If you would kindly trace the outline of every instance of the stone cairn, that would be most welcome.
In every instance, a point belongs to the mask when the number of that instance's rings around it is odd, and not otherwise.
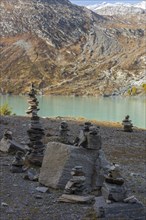
[[[6,140],[12,140],[12,132],[8,130],[7,129],[4,133],[3,138]]]
[[[30,105],[27,112],[26,113],[31,116],[31,122],[30,127],[27,132],[29,137],[30,141],[28,145],[30,147],[30,151],[27,156],[28,161],[33,164],[37,165],[41,165],[42,163],[44,152],[44,144],[42,143],[42,139],[44,135],[44,131],[40,123],[39,117],[37,114],[37,113],[39,110],[38,105],[39,103],[36,97],[36,92],[34,88],[34,86],[32,83],[31,89],[28,95],[29,97],[28,102]]]
[[[133,124],[132,124],[130,119],[129,121],[130,116],[128,114],[122,122],[123,127],[124,125],[124,131],[127,132],[132,132],[133,131],[132,127],[133,129]]]
[[[124,185],[124,180],[121,175],[120,173],[119,166],[113,164],[113,165],[109,171],[108,174],[104,176],[105,178],[105,180],[102,189],[102,194],[106,201],[120,202],[124,201],[124,200],[127,196],[127,191],[125,186]]]
[[[87,144],[88,146],[87,141],[87,135],[89,131],[89,128],[93,125],[89,122],[85,122],[83,129],[80,130],[79,136],[75,139],[74,144],[76,146],[80,147],[81,146],[85,148],[87,148]]]
[[[61,140],[60,141],[65,144],[69,144],[68,136],[68,132],[69,130],[68,125],[66,121],[62,121],[60,125],[59,130],[60,134],[59,135]]]
[[[85,174],[82,169],[82,166],[76,166],[72,169],[71,173],[72,177],[67,183],[65,187],[64,193],[67,194],[84,195],[85,193],[85,188],[86,190],[85,183],[85,179],[86,181]]]
[[[98,149],[98,151],[101,147],[101,137],[99,133],[99,127],[95,126],[94,126],[89,122],[85,122],[83,129],[81,129],[79,135],[76,139],[75,142],[75,146],[81,147],[80,146],[85,148],[88,149]]]
[[[17,152],[11,166],[10,171],[13,173],[21,173],[25,171],[24,167],[23,169],[24,163],[24,161],[23,156],[24,156],[23,152],[19,151],[17,151]]]

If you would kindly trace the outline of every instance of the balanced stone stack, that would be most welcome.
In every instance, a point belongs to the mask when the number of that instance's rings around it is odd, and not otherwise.
[[[86,136],[87,138],[87,149],[95,149],[100,150],[102,146],[101,136],[99,132],[99,127],[93,126],[92,125],[89,129],[89,131]]]
[[[75,142],[75,146],[83,147],[87,149],[97,149],[97,150],[101,149],[101,145],[102,145],[101,141],[101,137],[99,133],[99,127],[95,126],[94,126],[89,122],[85,122],[83,129],[81,129],[78,137],[76,138]]]
[[[24,167],[23,169],[24,163],[23,155],[25,155],[20,151],[19,150],[16,154],[11,166],[10,171],[13,173],[20,173],[24,172]]]
[[[134,219],[139,219],[144,220],[145,218],[145,212],[143,204],[138,201],[134,196],[128,196],[126,187],[125,187],[124,183],[124,179],[121,177],[119,167],[115,165],[113,165],[107,175],[104,176],[105,180],[101,192],[102,190],[102,196],[96,197],[94,207],[95,213],[96,211],[97,218],[108,220],[119,219],[125,219],[129,220]]]
[[[133,129],[133,124],[132,124],[130,119],[129,121],[130,116],[128,114],[122,122],[123,127],[124,125],[124,131],[127,132],[132,132],[133,131],[132,127]]]
[[[85,122],[83,129],[81,129],[79,135],[76,139],[74,145],[80,147],[81,146],[85,148],[87,148],[88,145],[87,140],[87,135],[89,131],[89,128],[93,125],[89,122]]]
[[[86,186],[85,188],[85,183],[86,177],[85,179],[85,174],[82,169],[82,166],[76,166],[72,169],[71,173],[72,177],[67,183],[65,187],[64,193],[67,194],[83,195],[85,192]]]
[[[42,143],[42,139],[44,135],[44,131],[40,123],[39,117],[37,114],[38,110],[39,112],[38,105],[39,103],[36,97],[36,92],[34,88],[34,85],[32,84],[31,90],[28,95],[29,95],[29,99],[28,102],[30,105],[30,107],[28,109],[27,114],[31,115],[31,122],[30,127],[27,132],[30,140],[29,144],[28,144],[30,148],[30,152],[27,156],[27,158],[29,162],[37,165],[41,165],[42,164],[44,148],[44,144]]]
[[[60,127],[59,126],[60,136],[60,142],[64,143],[65,144],[69,144],[68,135],[68,131],[69,131],[67,122],[66,121],[62,121]]]
[[[65,187],[64,194],[60,197],[59,197],[58,201],[60,202],[81,203],[90,203],[94,200],[94,196],[87,195],[86,185],[85,180],[86,180],[85,173],[83,171],[83,167],[81,166],[76,166],[72,169],[71,173],[72,177],[67,183]]]
[[[102,188],[102,195],[104,196],[105,200],[108,200],[116,202],[123,201],[127,196],[127,191],[124,185],[124,181],[120,174],[120,172],[118,166],[113,166],[113,169],[109,171],[108,175],[105,175],[105,181]]]

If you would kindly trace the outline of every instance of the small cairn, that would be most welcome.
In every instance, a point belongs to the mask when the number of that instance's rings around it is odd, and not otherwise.
[[[69,131],[67,122],[66,121],[62,121],[60,125],[59,130],[60,134],[61,142],[65,144],[69,144],[68,135],[68,131]]]
[[[77,146],[80,147],[80,146],[85,148],[88,149],[99,149],[97,150],[101,149],[102,141],[101,142],[101,137],[99,132],[99,128],[101,127],[94,126],[89,122],[85,122],[83,129],[81,129],[79,135],[76,139],[74,143],[76,147]]]
[[[85,174],[82,169],[82,166],[76,166],[72,169],[71,173],[72,177],[67,183],[65,187],[64,193],[67,194],[83,195],[85,191],[85,183],[86,177],[85,179]]]
[[[90,127],[93,126],[90,122],[85,122],[83,129],[81,129],[79,135],[76,139],[74,143],[76,147],[77,146],[80,147],[81,146],[85,148],[87,148],[88,145],[87,140],[87,135],[89,132]]]
[[[28,95],[29,95],[28,104],[29,102],[30,106],[28,109],[27,114],[31,115],[31,123],[30,127],[27,132],[30,140],[29,144],[30,150],[29,154],[27,156],[28,161],[33,164],[37,165],[41,165],[42,163],[44,152],[44,144],[42,143],[42,139],[44,135],[44,131],[40,123],[40,119],[37,113],[39,110],[38,105],[39,103],[36,97],[36,92],[34,88],[34,86],[32,83],[31,89]]]
[[[119,167],[118,165],[113,165],[109,171],[107,175],[103,176],[105,177],[105,181],[102,188],[102,195],[104,196],[105,200],[108,200],[116,202],[124,201],[124,200],[127,196],[127,191],[124,185],[124,180],[121,176],[120,172]]]
[[[123,127],[124,125],[124,131],[127,132],[132,132],[133,130],[133,124],[132,124],[130,119],[129,121],[130,116],[128,114],[122,122]]]
[[[3,138],[6,140],[12,140],[12,132],[8,130],[7,129],[4,133]]]
[[[101,135],[100,134],[99,130],[100,128],[96,126],[90,126],[89,131],[87,134],[87,144],[88,142],[87,147],[87,149],[95,149],[100,150],[102,145]]]
[[[21,173],[25,171],[23,167],[24,165],[24,161],[23,156],[24,156],[23,152],[19,151],[17,151],[17,152],[11,166],[10,171],[13,173]]]
[[[75,166],[71,171],[72,178],[68,181],[66,185],[64,190],[64,194],[61,195],[58,200],[59,202],[76,203],[89,203],[93,202],[94,198],[94,196],[90,195],[87,194],[86,184],[85,183],[86,179],[85,174],[82,169],[82,166]]]

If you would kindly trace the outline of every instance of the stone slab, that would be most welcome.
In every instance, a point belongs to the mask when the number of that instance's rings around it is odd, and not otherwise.
[[[95,200],[94,209],[96,213],[98,218],[108,220],[132,220],[130,219],[137,220],[145,220],[146,215],[144,207],[140,202],[132,204],[130,203],[116,202],[108,204],[106,202],[103,196],[99,196],[101,197],[96,197]]]
[[[92,182],[95,170],[95,163],[98,156],[98,151],[96,150],[88,150],[81,147],[77,147],[70,145],[66,145],[61,143],[53,142],[49,142],[47,146],[44,156],[42,166],[40,171],[39,182],[44,185],[50,187],[57,189],[57,188],[64,189],[66,184],[70,180],[71,176],[71,170],[76,166],[82,166],[83,168],[83,172],[85,173],[86,181],[85,183],[88,191],[91,191],[92,187]]]
[[[92,203],[93,202],[95,197],[93,196],[85,196],[71,195],[64,194],[60,197],[59,197],[58,201],[60,202],[71,203]]]

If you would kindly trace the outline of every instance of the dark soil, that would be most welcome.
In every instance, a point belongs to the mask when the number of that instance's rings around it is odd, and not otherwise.
[[[93,205],[84,205],[60,203],[57,202],[57,198],[62,194],[62,191],[55,191],[50,189],[50,193],[41,193],[36,191],[36,188],[40,183],[22,179],[24,174],[14,174],[10,172],[10,166],[14,156],[2,153],[0,153],[1,168],[0,171],[1,176],[0,181],[1,219],[4,220],[81,220],[92,206]],[[112,123],[107,123],[92,121],[92,123],[99,125],[102,138],[103,148],[107,157],[111,162],[118,163],[121,167],[121,172],[126,182],[130,195],[134,195],[146,205],[146,139],[146,130],[135,128],[132,133],[123,132],[123,129],[120,124]],[[2,137],[5,129],[10,129],[13,133],[13,139],[18,142],[27,143],[28,140],[27,131],[31,119],[27,117],[14,116],[4,117],[0,116],[0,140]],[[57,135],[60,122],[65,119],[59,118],[46,118],[41,120],[42,124],[45,130],[46,135]],[[77,136],[80,129],[84,122],[84,120],[66,119],[69,124],[71,139],[73,139]],[[47,143],[47,137],[43,140]]]

